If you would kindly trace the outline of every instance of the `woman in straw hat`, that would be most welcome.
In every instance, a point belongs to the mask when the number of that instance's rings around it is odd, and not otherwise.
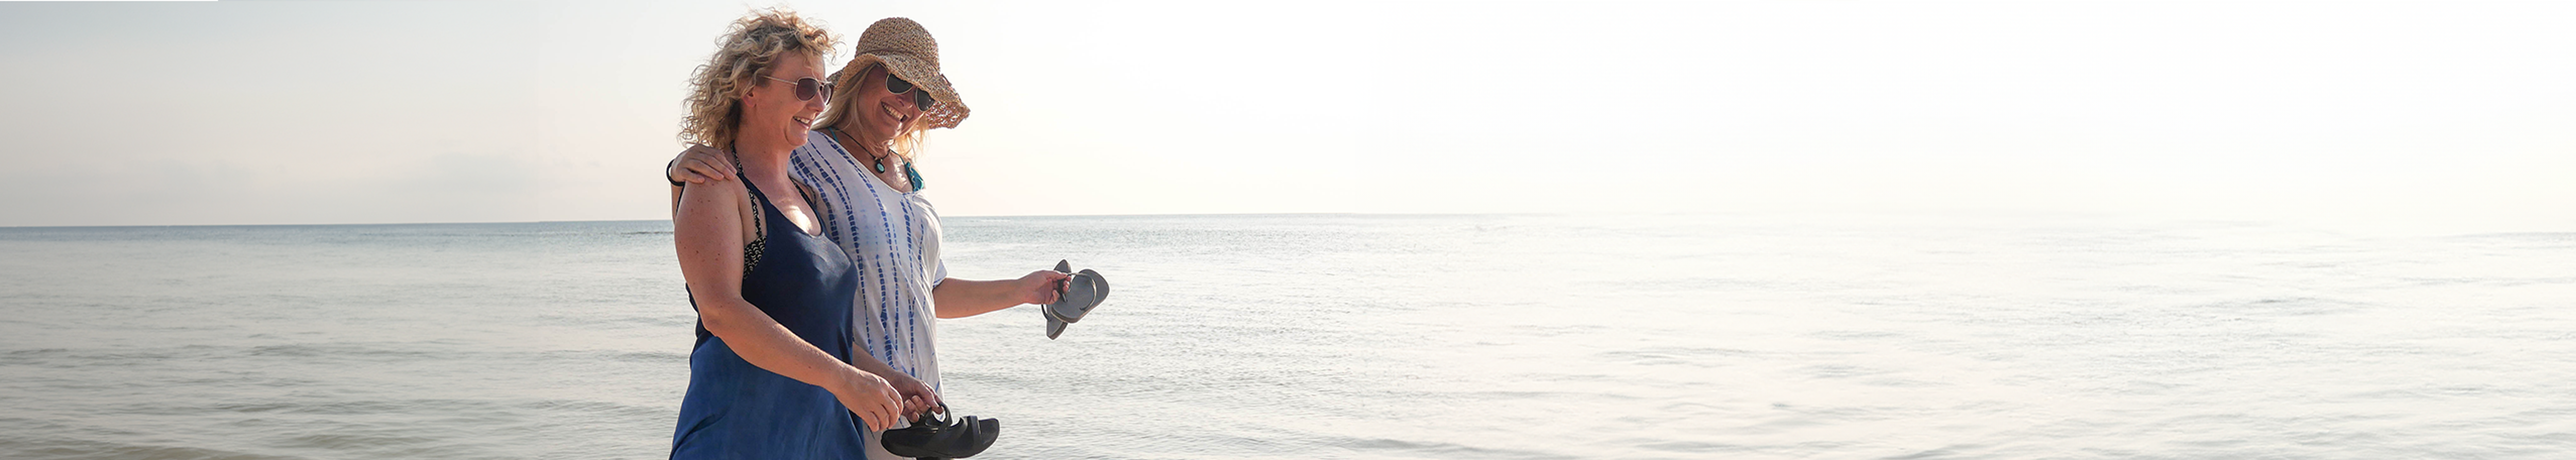
[[[932,319],[972,316],[1024,304],[1053,303],[1068,275],[1042,269],[1016,279],[979,281],[950,279],[939,256],[940,224],[931,203],[920,192],[924,182],[912,164],[924,130],[954,127],[970,113],[940,70],[936,42],[916,21],[890,17],[873,23],[857,40],[856,56],[831,77],[838,89],[822,118],[791,157],[791,176],[815,186],[824,233],[855,261],[860,280],[855,327],[860,341],[852,363],[884,377],[903,394],[905,419],[940,405]],[[666,172],[674,184],[701,184],[732,180],[734,172],[715,149],[695,146],[682,154]],[[872,458],[893,458],[877,448],[871,432]]]
[[[807,141],[806,128],[823,110],[831,89],[823,70],[824,54],[834,45],[832,35],[789,12],[766,9],[735,21],[709,62],[696,71],[681,139],[719,147],[717,160],[736,166],[742,180],[689,184],[675,192],[674,235],[680,265],[699,318],[687,387],[673,440],[671,458],[848,458],[863,455],[869,447],[857,420],[879,431],[893,423],[902,409],[898,391],[880,375],[847,364],[855,338],[851,329],[858,276],[846,254],[819,235],[809,190],[788,173],[790,152]]]

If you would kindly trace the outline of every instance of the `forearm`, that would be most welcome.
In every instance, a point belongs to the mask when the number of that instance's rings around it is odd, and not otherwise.
[[[897,371],[880,358],[868,353],[860,347],[854,347],[848,354],[851,358],[848,363],[857,370],[883,377],[898,375],[911,376]]]
[[[803,340],[749,303],[736,299],[710,299],[700,298],[701,323],[736,354],[755,366],[806,383],[829,389],[847,388],[845,383],[858,377],[858,372],[867,372],[844,363]]]
[[[1015,280],[976,281],[947,278],[933,288],[933,298],[936,316],[943,319],[967,317],[1014,307],[1021,304],[1014,289]]]

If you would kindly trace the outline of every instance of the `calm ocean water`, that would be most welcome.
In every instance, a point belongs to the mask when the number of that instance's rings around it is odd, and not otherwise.
[[[2576,232],[2374,238],[2266,224],[2054,217],[1526,216],[1283,216],[947,218],[951,274],[966,278],[1009,278],[1063,259],[1105,272],[1117,287],[1109,302],[1058,340],[1045,340],[1041,316],[1029,306],[941,324],[945,394],[960,413],[1002,418],[1005,436],[983,459],[1383,458],[1486,459],[2565,458],[2576,453]],[[0,459],[662,458],[685,381],[691,324],[665,221],[502,224],[201,227],[0,228]]]

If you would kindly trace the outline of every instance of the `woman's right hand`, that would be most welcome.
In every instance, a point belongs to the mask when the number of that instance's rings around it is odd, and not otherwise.
[[[666,175],[670,180],[698,184],[704,184],[711,181],[731,180],[736,174],[730,162],[726,161],[721,150],[701,145],[693,145],[675,158],[666,171]]]
[[[897,421],[902,409],[899,392],[885,379],[873,374],[852,369],[853,377],[849,378],[838,388],[830,389],[839,401],[852,412],[860,417],[870,431],[884,431],[891,428]]]

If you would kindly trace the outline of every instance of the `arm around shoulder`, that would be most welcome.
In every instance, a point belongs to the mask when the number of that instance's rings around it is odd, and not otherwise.
[[[687,184],[710,184],[731,179],[734,173],[722,150],[702,145],[692,144],[666,165],[666,179],[671,182],[674,205],[674,214],[677,215],[678,202]]]

